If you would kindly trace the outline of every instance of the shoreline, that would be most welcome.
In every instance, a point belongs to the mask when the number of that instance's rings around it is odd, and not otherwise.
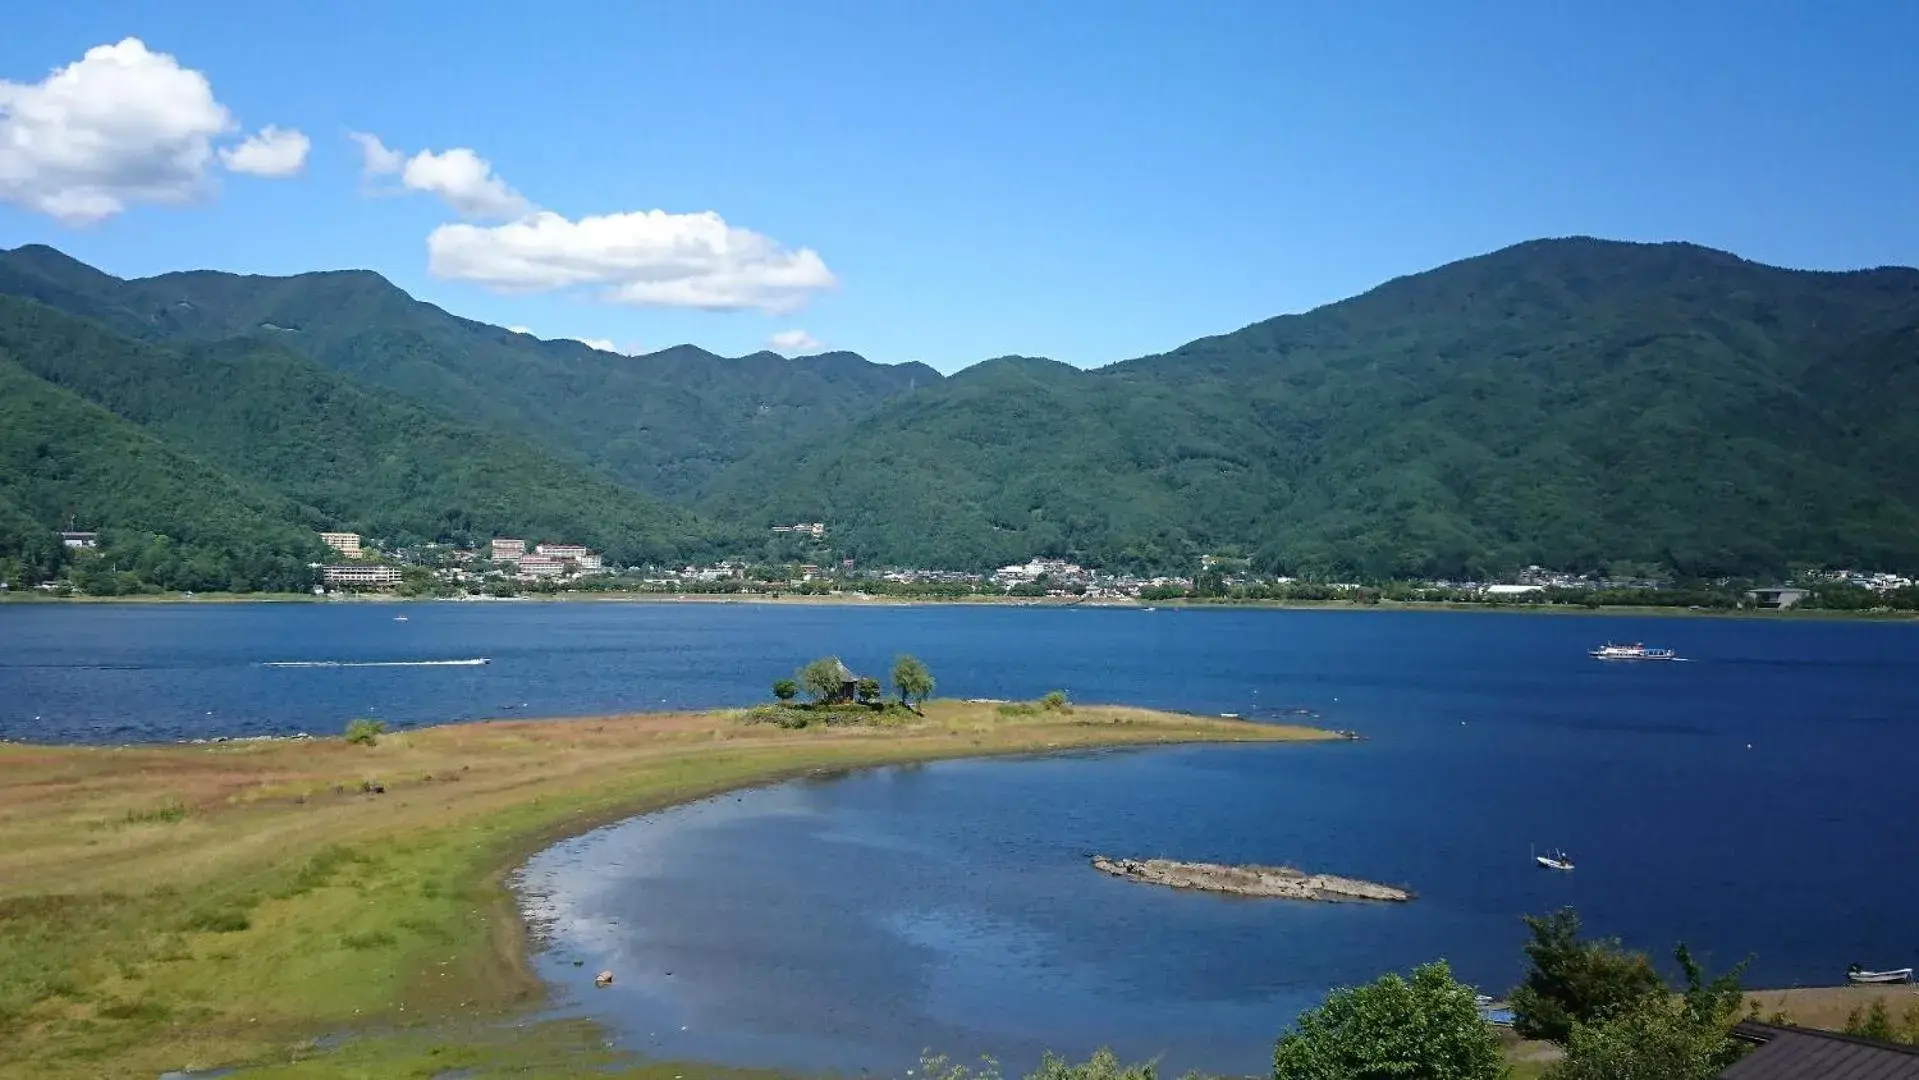
[[[1898,623],[1919,620],[1919,611],[1850,611],[1796,608],[1784,611],[1749,609],[1695,609],[1655,605],[1589,607],[1559,604],[1486,604],[1456,601],[1383,601],[1365,604],[1342,600],[1226,600],[1180,599],[1145,601],[1128,598],[1073,599],[994,596],[944,597],[907,597],[872,594],[800,595],[621,592],[617,593],[565,593],[509,597],[403,597],[389,593],[324,597],[299,594],[202,593],[104,597],[0,593],[0,607],[69,604],[91,605],[302,604],[621,604],[900,608],[923,607],[985,607],[1199,612],[1261,610],[1315,612],[1451,612],[1498,615],[1637,617],[1669,619]]]
[[[545,1068],[570,1069],[593,1057],[629,1065],[577,1024],[545,1025],[528,1012],[552,993],[530,964],[532,933],[509,878],[532,854],[567,837],[676,804],[824,772],[970,757],[1000,757],[1181,744],[1334,741],[1329,731],[1108,706],[1006,718],[993,706],[936,700],[922,721],[789,730],[744,722],[739,711],[481,722],[411,729],[382,736],[376,746],[351,746],[339,738],[129,747],[0,744],[0,806],[13,842],[0,855],[1,987],[59,984],[59,991],[11,1006],[24,1034],[0,1047],[0,1075],[150,1077],[166,1071],[246,1064],[248,1077],[281,1075],[278,1063],[300,1058],[387,1075],[448,1066],[446,1039],[469,1049],[500,1040],[500,1019],[518,1017],[510,1044],[490,1047],[478,1065],[529,1055]]]

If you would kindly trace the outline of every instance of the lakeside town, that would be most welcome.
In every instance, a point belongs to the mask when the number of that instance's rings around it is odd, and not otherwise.
[[[1245,557],[1202,555],[1191,574],[1144,575],[1085,566],[1061,557],[1036,557],[987,572],[861,564],[827,550],[825,522],[772,526],[772,535],[810,541],[814,561],[725,559],[706,564],[618,566],[582,543],[497,536],[473,548],[440,543],[392,544],[343,530],[316,534],[336,558],[311,564],[314,597],[345,598],[384,594],[413,598],[508,599],[580,594],[646,594],[695,597],[980,600],[1062,604],[1243,603],[1426,603],[1531,607],[1639,607],[1702,610],[1838,610],[1870,613],[1919,610],[1919,584],[1910,576],[1880,571],[1807,568],[1783,581],[1717,580],[1684,582],[1651,576],[1583,574],[1532,566],[1498,580],[1325,581],[1255,573]],[[98,533],[64,530],[58,540],[80,558],[99,547]],[[87,594],[70,579],[36,584],[33,593],[58,596]]]

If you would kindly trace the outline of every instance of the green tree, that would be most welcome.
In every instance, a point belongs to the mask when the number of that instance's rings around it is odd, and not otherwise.
[[[1848,1016],[1844,1029],[1846,1034],[1883,1041],[1897,1041],[1897,1032],[1883,1000],[1875,999],[1863,1014],[1855,1007]]]
[[[1651,997],[1663,997],[1668,989],[1643,953],[1625,951],[1616,939],[1580,940],[1580,921],[1574,909],[1565,908],[1546,916],[1524,917],[1532,937],[1523,948],[1532,965],[1523,983],[1511,996],[1516,1032],[1527,1038],[1548,1040],[1565,1045],[1576,1023],[1592,1024],[1611,1014],[1624,1011]]]
[[[927,666],[917,658],[909,654],[903,654],[897,657],[892,668],[891,679],[902,704],[912,704],[923,703],[935,690],[935,681]]]
[[[862,704],[872,704],[878,701],[882,693],[882,686],[876,678],[868,677],[861,677],[856,684],[856,699]]]
[[[1047,711],[1063,712],[1070,711],[1070,701],[1065,691],[1056,689],[1048,692],[1041,697],[1040,702],[1041,708]]]
[[[1549,1080],[1706,1080],[1717,1075],[1740,1050],[1728,1036],[1726,1027],[1700,1022],[1686,1010],[1663,998],[1642,998],[1599,1023],[1574,1022],[1568,1039],[1566,1057],[1548,1072]]]
[[[1299,1016],[1295,1030],[1278,1040],[1274,1057],[1274,1080],[1365,1080],[1415,1077],[1421,1080],[1499,1080],[1506,1072],[1497,1037],[1479,1015],[1472,989],[1456,981],[1442,960],[1415,969],[1410,980],[1393,973],[1363,987],[1335,990],[1321,1005]]]
[[[782,678],[774,681],[772,685],[772,691],[777,700],[783,703],[789,702],[797,695],[799,687],[793,679]]]
[[[797,682],[818,703],[827,702],[841,692],[843,665],[836,656],[828,656],[816,660],[806,665],[796,673]]]

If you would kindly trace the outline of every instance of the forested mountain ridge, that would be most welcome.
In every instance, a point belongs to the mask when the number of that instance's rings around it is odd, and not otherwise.
[[[1365,577],[1482,575],[1531,563],[1578,569],[1628,561],[1701,574],[1777,572],[1791,562],[1919,567],[1919,475],[1898,467],[1919,395],[1919,273],[1902,267],[1840,274],[1779,270],[1697,246],[1631,244],[1584,239],[1532,242],[1388,283],[1356,298],[1089,372],[1032,361],[993,361],[959,373],[857,427],[764,454],[719,477],[708,505],[715,512],[760,506],[834,522],[839,540],[862,558],[982,565],[1028,552],[1064,555],[1103,565],[1188,566],[1201,553],[1239,550],[1273,572]]]
[[[517,438],[593,463],[626,485],[691,504],[723,530],[651,505],[608,515],[604,544],[754,553],[777,522],[824,520],[836,552],[866,562],[974,569],[1047,554],[1113,568],[1189,571],[1202,553],[1244,553],[1263,571],[1343,578],[1488,576],[1534,562],[1568,570],[1659,567],[1696,575],[1777,573],[1797,563],[1919,570],[1919,473],[1902,466],[1919,436],[1919,271],[1901,268],[1832,273],[1777,269],[1697,246],[1572,239],[1530,242],[1389,282],[1348,300],[1091,371],[1034,358],[1000,357],[944,378],[916,364],[885,368],[849,354],[721,359],[689,345],[627,358],[457,319],[362,271],[260,279],[199,272],[122,282],[42,247],[0,253],[0,292],[30,297],[142,339],[154,364],[147,389],[121,385],[113,363],[69,367],[60,350],[22,348],[37,367],[196,454],[236,453],[235,475],[289,493],[308,518],[346,516],[419,532],[462,530],[455,493],[483,482],[483,471],[304,457],[309,444],[437,447],[418,462],[536,452]],[[160,374],[171,362],[250,390],[209,400],[205,432],[187,422],[211,388],[199,375],[171,388]],[[277,436],[245,411],[298,418],[315,395],[334,404]],[[628,494],[580,472],[551,484],[618,502]],[[511,435],[479,454],[473,424]],[[343,501],[364,482],[396,499]],[[385,427],[421,432],[422,439],[382,442]]]
[[[56,532],[74,521],[79,528],[101,532],[102,579],[122,573],[135,580],[177,590],[304,591],[314,578],[307,565],[328,551],[313,532],[296,524],[298,512],[289,500],[240,481],[166,445],[148,432],[71,392],[45,382],[0,352],[0,580],[34,582],[53,576],[69,558]],[[85,582],[96,592],[123,592],[113,581]]]
[[[711,534],[685,510],[660,504],[590,471],[509,438],[457,424],[344,378],[272,344],[249,338],[171,348],[126,339],[89,320],[76,318],[34,302],[0,295],[0,354],[34,375],[109,410],[170,446],[243,481],[292,500],[295,520],[312,529],[344,528],[397,542],[446,539],[473,545],[499,533],[584,543],[625,564],[711,555],[716,549]]]
[[[193,270],[128,281],[112,277],[42,245],[0,252],[0,290],[104,322],[122,333],[158,342],[212,341],[241,336],[261,337],[458,421],[508,433],[590,464],[637,490],[665,497],[687,497],[752,445],[841,424],[898,394],[939,382],[941,375],[923,364],[880,365],[843,351],[789,359],[767,351],[728,359],[685,344],[638,357],[606,353],[572,340],[548,340],[464,319],[419,301],[370,271],[330,271],[275,278]]]

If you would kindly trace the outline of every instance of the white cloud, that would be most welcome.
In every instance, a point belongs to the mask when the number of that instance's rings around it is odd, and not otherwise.
[[[621,355],[625,354],[610,339],[598,338],[574,338],[573,340],[599,351]]]
[[[229,170],[267,178],[283,178],[298,174],[304,167],[311,144],[307,136],[296,129],[285,129],[269,124],[237,146],[221,150],[219,154]]]
[[[116,44],[90,48],[81,59],[56,70],[39,83],[23,84],[0,80],[0,198],[70,223],[94,222],[121,212],[134,203],[186,203],[212,190],[213,140],[235,129],[231,114],[215,97],[204,73],[181,67],[173,56],[149,50],[140,39],[129,37]]]
[[[821,342],[804,329],[795,328],[774,333],[768,340],[768,349],[788,355],[801,355],[817,353],[824,347]]]
[[[512,325],[505,328],[513,333],[524,335],[533,336],[533,331],[528,327],[520,325]]]
[[[400,173],[403,166],[405,156],[399,151],[387,148],[378,137],[367,133],[350,131],[347,136],[361,148],[363,162],[362,169],[363,178]]]
[[[455,148],[441,153],[422,151],[407,160],[401,172],[401,181],[408,189],[435,194],[463,217],[516,219],[531,212],[533,205],[494,174],[490,164],[469,148]]]
[[[837,281],[816,251],[790,248],[771,238],[728,223],[715,212],[676,214],[654,210],[583,217],[576,221],[546,210],[501,226],[441,225],[428,236],[429,268],[439,277],[473,282],[504,292],[539,292],[575,287],[594,288],[608,301],[640,307],[675,307],[722,311],[756,309],[777,314],[797,310],[815,293],[834,287]]]

